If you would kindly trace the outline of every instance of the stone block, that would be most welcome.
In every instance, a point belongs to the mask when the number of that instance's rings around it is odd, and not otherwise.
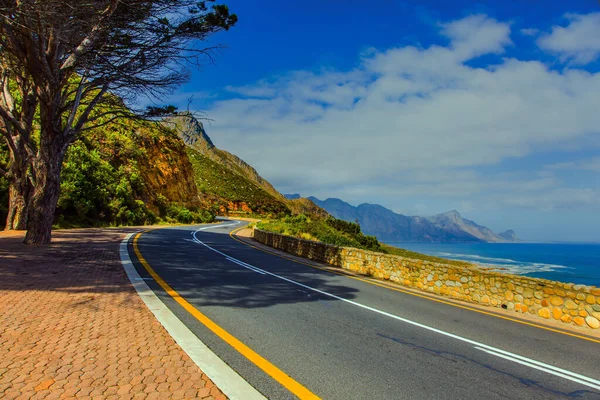
[[[572,321],[572,317],[570,315],[566,314],[565,314],[561,317],[561,321],[565,323],[570,323]]]
[[[552,305],[557,306],[561,306],[564,302],[565,301],[561,298],[557,296],[551,296],[549,299],[549,301]]]
[[[578,308],[578,305],[570,299],[567,299],[566,303],[565,301],[565,307],[570,310],[574,310]]]
[[[550,295],[554,294],[555,293],[553,289],[551,288],[545,287],[543,290],[544,293]]]
[[[587,324],[590,328],[597,329],[600,327],[600,321],[596,318],[591,316],[587,316],[585,320]]]
[[[560,318],[564,315],[563,314],[560,308],[555,308],[557,307],[553,308],[552,313],[553,318],[557,320],[562,319]]]
[[[514,300],[517,302],[523,302],[523,296],[519,294],[518,294],[514,296]]]
[[[522,294],[524,298],[528,299],[533,297],[533,290],[530,288],[525,288]]]
[[[538,310],[538,315],[544,318],[549,319],[550,317],[550,311],[546,308],[540,308],[542,309]]]

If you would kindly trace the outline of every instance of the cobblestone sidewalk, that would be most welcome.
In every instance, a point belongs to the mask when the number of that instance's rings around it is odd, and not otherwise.
[[[119,259],[119,243],[127,229],[89,229],[60,231],[54,233],[52,244],[42,248],[22,245],[23,233],[0,233],[0,398],[47,399],[63,398],[116,399],[166,399],[187,398],[225,399],[225,397],[179,347],[141,301],[125,275]]]

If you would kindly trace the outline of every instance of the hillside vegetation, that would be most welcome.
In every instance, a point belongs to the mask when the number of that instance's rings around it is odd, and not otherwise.
[[[216,162],[192,148],[188,148],[187,153],[194,170],[194,177],[201,199],[204,204],[222,214],[241,213],[276,216],[282,216],[287,215],[291,212],[284,203],[253,182],[223,165]]]
[[[297,215],[284,218],[280,220],[264,221],[257,223],[256,228],[267,231],[309,240],[313,240],[338,246],[355,248],[395,255],[407,258],[436,262],[460,266],[464,266],[466,263],[462,261],[449,260],[431,256],[387,245],[379,242],[376,237],[365,235],[361,232],[361,228],[359,224],[345,221],[331,217],[324,219],[312,219],[304,215]]]
[[[292,216],[278,220],[259,222],[256,227],[268,231],[301,238],[309,240],[314,240],[339,246],[352,247],[368,250],[386,252],[374,236],[367,236],[362,233],[358,224],[329,217],[325,219],[312,219],[301,213],[300,215]]]
[[[175,132],[152,122],[128,120],[120,120],[104,126],[88,131],[69,148],[64,161],[61,179],[60,195],[55,215],[55,227],[113,226],[118,225],[142,225],[163,222],[208,222],[214,220],[214,213],[201,208],[197,189],[193,178],[194,172],[187,156],[184,145]],[[6,216],[5,208],[8,202],[6,181],[0,180],[0,200],[2,205],[0,225],[4,224]],[[0,148],[0,163],[6,156],[6,149]]]

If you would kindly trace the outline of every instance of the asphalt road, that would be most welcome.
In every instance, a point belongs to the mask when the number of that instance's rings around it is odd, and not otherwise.
[[[150,231],[139,237],[138,246],[145,259],[166,282],[190,303],[224,329],[318,396],[325,399],[534,399],[567,398],[600,399],[600,344],[574,337],[514,322],[384,288],[307,266],[254,249],[231,238],[228,232],[244,225],[225,222],[220,225],[168,228]],[[292,393],[200,323],[165,293],[157,283],[148,278],[147,283],[176,315],[208,346],[252,385],[270,399],[294,399]],[[136,260],[136,267],[143,278],[150,276]]]

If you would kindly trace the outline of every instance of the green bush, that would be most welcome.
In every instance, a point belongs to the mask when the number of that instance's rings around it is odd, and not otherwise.
[[[198,210],[190,210],[186,208],[176,204],[171,204],[167,209],[166,216],[168,222],[176,222],[184,224],[201,223],[209,223],[215,221],[215,215],[209,210],[202,209]]]
[[[352,247],[381,252],[387,252],[374,236],[366,236],[361,232],[358,224],[336,219],[331,217],[325,220],[312,220],[304,214],[294,216],[288,216],[278,220],[257,223],[257,228],[277,233],[298,237],[311,237],[319,241],[337,246]]]
[[[182,208],[177,215],[176,219],[181,223],[186,224],[190,224],[194,222],[194,217],[192,213],[192,212],[185,208]]]

